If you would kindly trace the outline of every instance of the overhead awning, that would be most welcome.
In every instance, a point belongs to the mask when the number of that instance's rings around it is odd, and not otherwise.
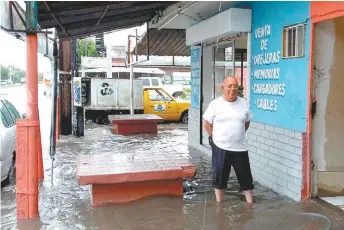
[[[60,39],[67,38],[80,38],[109,31],[116,30],[138,26],[149,21],[157,14],[169,6],[177,2],[171,1],[151,2],[141,1],[128,1],[124,2],[118,1],[99,1],[95,2],[83,1],[65,1],[61,2],[55,1],[38,1],[38,23],[42,29],[56,27],[57,29],[57,35]]]
[[[181,29],[160,29],[162,30],[154,29],[149,29],[149,36],[148,40],[149,44],[149,55],[164,56],[190,56],[190,47],[186,47],[186,35],[185,30]],[[137,55],[147,55],[147,43],[146,45],[147,37],[147,32],[144,35],[132,52],[132,54],[136,54],[136,48],[137,50]]]
[[[220,41],[224,38],[234,38],[239,37],[246,33],[251,32],[251,26],[252,10],[250,9],[231,8],[218,14],[191,27],[186,30],[186,44],[190,46],[206,42],[207,43],[214,43]]]

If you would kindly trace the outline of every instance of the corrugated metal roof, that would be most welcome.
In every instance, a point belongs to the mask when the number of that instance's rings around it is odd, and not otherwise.
[[[149,41],[149,55],[164,56],[190,56],[190,47],[186,46],[186,41],[185,30],[179,29],[160,29],[162,30],[154,29],[149,29],[148,33]],[[147,55],[147,46],[146,42],[147,38],[147,32],[140,41],[137,46],[137,55]],[[132,53],[135,54],[136,52],[136,46]]]
[[[161,30],[151,28],[148,35],[149,41],[149,55],[164,56],[190,56],[190,47],[186,45],[185,30],[181,29],[159,29]],[[145,34],[140,41],[137,46],[137,55],[147,55],[147,43],[146,45],[147,39],[147,34]],[[243,61],[246,62],[247,60],[247,49],[235,49],[235,61],[241,61],[241,53],[243,53]],[[224,60],[224,49],[218,49],[217,59]],[[136,46],[131,53],[135,54],[136,50]]]
[[[55,1],[38,1],[38,23],[42,29],[57,27],[57,34],[59,38],[79,38],[104,32],[138,26],[152,19],[157,14],[170,5],[175,4],[175,1],[162,1],[158,2],[142,1],[128,1],[124,2],[118,1],[99,1],[95,2],[81,1],[65,1],[61,2]]]

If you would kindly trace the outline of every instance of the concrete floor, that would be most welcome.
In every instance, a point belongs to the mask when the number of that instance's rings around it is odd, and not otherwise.
[[[85,137],[79,138],[61,136],[58,146],[54,164],[53,185],[51,181],[51,162],[46,150],[44,154],[45,178],[40,188],[40,202],[39,206],[40,218],[28,221],[17,221],[16,216],[15,185],[7,186],[1,190],[1,217],[2,229],[89,229],[179,229],[260,229],[264,230],[275,229],[307,229],[318,230],[328,229],[329,223],[332,229],[344,230],[344,212],[340,212],[336,209],[313,200],[301,203],[297,203],[286,197],[280,195],[267,188],[256,183],[254,192],[255,200],[253,207],[247,205],[242,194],[238,193],[238,184],[235,177],[230,178],[224,204],[216,205],[215,197],[211,185],[211,163],[210,158],[195,150],[187,148],[187,131],[186,126],[178,124],[165,124],[160,126],[158,136],[140,135],[125,137],[112,134],[109,126],[100,126],[92,124],[87,126]],[[79,186],[76,181],[76,155],[81,154],[88,154],[111,153],[116,154],[120,152],[165,151],[166,149],[175,151],[189,158],[197,167],[197,175],[193,178],[185,181],[189,190],[183,197],[170,197],[164,196],[152,197],[120,205],[106,205],[92,209],[88,186]]]
[[[255,202],[252,208],[247,206],[242,195],[238,191],[238,183],[234,177],[230,178],[224,202],[221,206],[217,205],[211,184],[211,161],[209,157],[196,150],[188,148],[188,137],[187,126],[178,124],[165,124],[160,126],[157,136],[141,135],[126,137],[111,134],[109,126],[87,125],[84,137],[80,138],[61,136],[58,146],[52,174],[51,161],[49,157],[50,109],[51,99],[43,96],[43,87],[40,86],[40,95],[39,99],[45,178],[40,187],[39,206],[40,217],[32,220],[26,221],[16,219],[16,207],[15,184],[1,188],[1,229],[7,230],[12,229],[28,230],[47,229],[60,230],[71,229],[141,229],[162,229],[166,230],[179,229],[195,230],[204,229],[256,229],[260,230],[291,229],[310,229],[314,230],[333,229],[344,230],[344,212],[334,206],[315,200],[298,203],[278,194],[256,182],[254,192]],[[153,197],[121,205],[107,205],[96,208],[91,207],[89,186],[79,186],[76,181],[76,157],[80,154],[117,153],[121,152],[152,151],[165,151],[166,149],[175,151],[189,158],[197,167],[197,175],[184,183],[188,185],[188,192],[182,197]],[[12,89],[1,90],[1,94],[5,92],[21,113],[25,112],[26,101],[17,96],[25,91],[24,86],[19,86]],[[330,220],[331,229],[329,224],[326,215]]]
[[[335,197],[321,197],[320,199],[324,200],[324,201],[337,207],[343,210],[344,212],[344,196],[337,196]]]

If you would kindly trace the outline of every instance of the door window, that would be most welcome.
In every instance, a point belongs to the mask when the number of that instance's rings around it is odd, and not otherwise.
[[[144,87],[145,86],[150,86],[150,84],[149,79],[142,79]]]
[[[158,90],[149,90],[149,97],[150,101],[170,101],[172,100],[167,94],[162,91]]]
[[[12,117],[15,121],[21,118],[20,114],[19,113],[16,109],[11,103],[6,100],[3,100],[4,105],[6,106]]]
[[[158,79],[151,79],[152,85],[153,86],[159,86],[159,82]]]
[[[2,102],[0,102],[0,106],[1,118],[3,123],[6,128],[8,128],[14,125],[14,121],[11,116],[9,112],[6,108]]]

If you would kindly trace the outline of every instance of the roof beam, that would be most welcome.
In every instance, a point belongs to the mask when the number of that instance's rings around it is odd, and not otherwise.
[[[97,22],[97,23],[94,28],[92,32],[94,32],[97,28],[102,20],[106,14],[110,6],[107,6],[103,13]]]
[[[51,9],[55,12],[53,13],[58,13],[68,11],[88,9],[94,8],[95,7],[95,3],[91,1],[70,1],[72,2],[66,1],[51,1],[50,4]],[[97,1],[96,6],[101,6],[103,7],[109,5],[115,4],[119,4],[118,2],[106,1]],[[41,15],[45,13],[44,7],[38,5],[39,9],[38,8],[40,16]]]
[[[124,15],[137,12],[139,11],[152,9],[157,8],[162,8],[166,6],[166,3],[162,2],[157,2],[159,3],[152,3],[144,5],[137,5],[135,6],[131,5],[127,7],[119,9],[116,6],[116,9],[111,9],[115,6],[114,5],[110,6],[109,4],[107,7],[108,9],[106,15],[107,17],[112,16],[120,15]],[[61,13],[56,15],[60,17],[60,21],[62,24],[74,22],[81,22],[89,20],[94,20],[99,19],[102,15],[105,8],[106,7],[96,7],[98,11],[78,15],[72,14],[64,15],[64,17],[61,17]],[[56,23],[53,19],[49,18],[46,20],[40,20],[40,26],[43,28],[51,28],[57,25],[56,24]]]
[[[155,9],[148,9],[150,10],[139,11],[137,12],[124,15],[120,15],[110,16],[104,17],[101,24],[107,24],[117,23],[118,21],[129,20],[133,20],[140,17],[145,17],[149,16],[151,18],[155,13]],[[68,24],[66,23],[64,24],[66,28],[66,29],[70,30],[77,29],[83,27],[89,27],[90,25],[94,25],[96,24],[98,20],[86,20],[88,21],[78,22],[73,22]]]
[[[50,12],[52,16],[60,27],[64,32],[64,33],[70,37],[71,37],[70,35],[62,25],[58,19],[51,10],[47,2],[45,0],[44,2],[45,6],[49,12]]]
[[[152,16],[146,15],[144,16],[134,18],[118,20],[111,21],[106,23],[101,23],[95,31],[92,31],[92,28],[89,26],[82,26],[68,30],[72,35],[76,34],[77,36],[81,36],[88,33],[91,35],[92,34],[96,34],[102,32],[106,32],[106,28],[108,31],[117,29],[121,28],[126,28],[130,27],[134,24],[143,24],[143,23],[148,21],[151,17]],[[60,30],[57,31],[57,36],[60,37],[67,37],[63,35],[64,33]]]
[[[103,33],[111,31],[115,31],[125,29],[130,27],[134,27],[142,25],[142,22],[136,22],[136,23],[118,27],[110,27],[99,29],[99,28],[94,32],[93,33],[88,31],[79,33],[77,34],[73,34],[73,38],[75,39],[79,39],[95,35],[101,33]],[[61,37],[60,35],[59,38],[60,39],[69,39],[69,37],[62,33]]]

